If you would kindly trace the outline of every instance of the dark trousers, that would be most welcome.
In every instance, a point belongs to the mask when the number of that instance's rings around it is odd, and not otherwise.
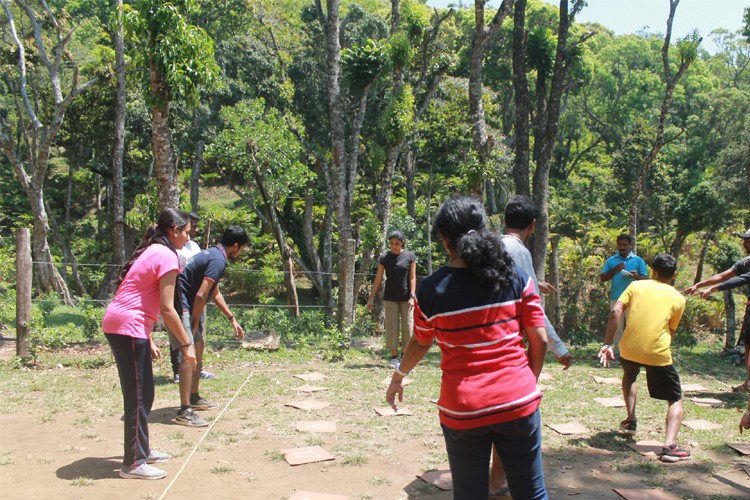
[[[150,452],[149,441],[148,419],[154,399],[154,383],[150,342],[146,339],[138,339],[123,335],[105,334],[113,353],[117,365],[123,397],[124,409],[124,447],[123,466],[133,468],[146,462]]]
[[[453,484],[454,500],[481,500],[489,498],[489,465],[493,442],[499,454],[506,473],[511,496],[515,499],[534,500],[544,500],[548,498],[545,486],[542,459],[540,414],[538,410],[531,415],[512,421],[466,430],[457,430],[442,426],[448,454]]]

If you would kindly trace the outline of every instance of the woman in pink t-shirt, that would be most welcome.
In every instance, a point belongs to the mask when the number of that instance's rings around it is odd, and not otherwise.
[[[122,270],[116,293],[106,310],[102,324],[103,330],[112,350],[118,369],[124,403],[124,452],[123,465],[119,473],[122,478],[151,479],[160,479],[166,476],[166,472],[148,464],[168,461],[171,456],[150,449],[149,442],[148,419],[154,399],[154,385],[152,359],[158,359],[162,354],[151,338],[151,329],[160,313],[169,328],[183,339],[182,352],[183,359],[195,361],[195,351],[183,327],[177,308],[182,303],[176,295],[176,282],[180,267],[176,250],[182,248],[189,239],[190,221],[187,213],[176,209],[168,208],[163,210],[156,225],[150,227]]]

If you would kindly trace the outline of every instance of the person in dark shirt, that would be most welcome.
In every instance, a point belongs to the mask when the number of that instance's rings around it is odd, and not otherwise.
[[[700,294],[705,298],[713,292],[727,290],[741,286],[745,283],[744,275],[750,272],[750,256],[747,256],[734,263],[732,267],[722,272],[716,274],[687,288],[682,292],[688,295]],[[736,392],[750,392],[750,357],[748,353],[750,349],[750,300],[747,304],[738,342],[744,344],[747,373],[746,380],[732,389]],[[742,240],[742,244],[745,251],[750,254],[750,228],[744,233],[736,233]],[[710,287],[703,291],[698,290],[704,287]],[[729,349],[732,346],[724,346]]]
[[[209,300],[213,299],[218,309],[231,321],[236,337],[241,338],[244,334],[243,329],[227,305],[219,289],[219,283],[229,261],[235,261],[249,241],[249,237],[243,228],[236,226],[231,226],[224,231],[220,244],[194,255],[186,265],[179,277],[183,310],[181,319],[185,329],[190,335],[190,343],[194,345],[196,357],[195,364],[181,363],[179,385],[181,404],[175,422],[182,425],[197,427],[203,427],[208,425],[207,421],[195,414],[193,410],[208,410],[218,408],[219,404],[207,400],[200,396],[199,389],[203,353],[205,349],[203,312]],[[173,347],[180,342],[175,336],[170,334],[170,341]]]
[[[383,298],[385,313],[386,347],[391,352],[390,366],[396,368],[399,364],[399,327],[401,335],[401,350],[405,349],[413,330],[413,310],[416,287],[416,257],[414,253],[404,249],[405,239],[403,234],[399,231],[394,231],[388,235],[390,251],[380,256],[375,279],[367,304],[368,310],[372,310],[374,298],[381,284],[384,273],[386,278]]]

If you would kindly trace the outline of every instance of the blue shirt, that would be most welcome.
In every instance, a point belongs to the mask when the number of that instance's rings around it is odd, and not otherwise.
[[[603,274],[609,272],[621,263],[625,263],[624,271],[635,271],[642,276],[648,276],[648,271],[644,260],[631,252],[625,259],[618,253],[607,259],[605,262],[601,272]],[[611,280],[610,300],[617,300],[624,291],[634,280],[634,279],[621,272],[617,272]]]
[[[227,265],[227,259],[225,250],[221,247],[217,245],[200,252],[189,258],[187,263],[179,276],[179,281],[181,286],[183,307],[183,311],[192,311],[192,305],[204,279],[210,280],[213,284],[209,291],[208,298],[210,299],[215,289],[222,277]]]

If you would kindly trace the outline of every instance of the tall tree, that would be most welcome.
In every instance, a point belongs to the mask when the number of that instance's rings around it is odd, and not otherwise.
[[[15,109],[11,115],[13,122],[9,122],[5,113],[0,113],[0,146],[26,193],[34,219],[32,238],[33,258],[36,264],[36,278],[41,291],[56,291],[65,303],[72,304],[73,300],[68,288],[54,264],[48,241],[50,222],[46,205],[44,190],[53,144],[62,124],[67,110],[75,98],[94,83],[94,78],[79,86],[79,69],[66,49],[74,32],[66,29],[55,13],[44,0],[32,5],[31,0],[16,0],[15,4],[28,21],[31,31],[32,46],[38,58],[39,70],[28,71],[27,64],[30,59],[25,41],[29,38],[24,34],[19,34],[16,28],[13,10],[8,0],[0,0],[5,13],[8,32],[18,54],[18,73],[5,75],[7,83],[15,95]],[[40,9],[43,14],[39,14],[35,9]],[[44,29],[52,29],[50,34]]]
[[[661,51],[662,65],[664,81],[664,93],[660,109],[658,122],[656,126],[655,135],[651,148],[641,164],[636,180],[630,194],[628,217],[628,229],[632,235],[636,235],[639,212],[639,206],[648,175],[661,150],[669,139],[665,137],[665,130],[673,99],[674,91],[678,83],[697,56],[699,46],[701,39],[696,33],[692,33],[677,43],[678,59],[676,72],[671,66],[670,57],[672,26],[679,0],[669,0],[670,7],[667,22],[667,27]]]
[[[488,26],[485,21],[485,5],[488,0],[475,0],[474,11],[474,33],[471,49],[469,77],[469,100],[472,128],[473,146],[479,162],[479,172],[484,172],[486,163],[490,156],[494,141],[487,132],[484,106],[482,101],[483,91],[483,83],[482,72],[484,55],[488,45],[495,36],[507,16],[512,11],[514,0],[504,0]],[[480,177],[471,181],[469,189],[473,194],[482,198],[484,180]]]
[[[177,165],[173,147],[169,118],[171,101],[180,99],[195,100],[200,86],[212,84],[220,72],[214,60],[214,42],[203,29],[191,23],[189,17],[195,7],[195,0],[137,0],[125,6],[125,27],[133,43],[131,53],[143,72],[143,79],[151,109],[152,142],[158,192],[158,204],[160,209],[179,206],[179,185],[177,181]]]
[[[549,86],[546,81],[550,68],[546,62],[545,51],[543,47],[534,59],[537,67],[536,98],[536,115],[533,123],[534,133],[534,159],[536,164],[532,184],[534,201],[540,212],[531,248],[535,269],[540,280],[544,280],[546,255],[549,237],[549,176],[559,123],[563,96],[568,72],[575,59],[578,47],[594,33],[585,33],[574,43],[569,43],[569,33],[575,17],[585,4],[585,0],[573,0],[572,5],[566,0],[559,0],[559,21],[557,31],[557,41]],[[546,37],[544,33],[539,33],[543,41]]]

